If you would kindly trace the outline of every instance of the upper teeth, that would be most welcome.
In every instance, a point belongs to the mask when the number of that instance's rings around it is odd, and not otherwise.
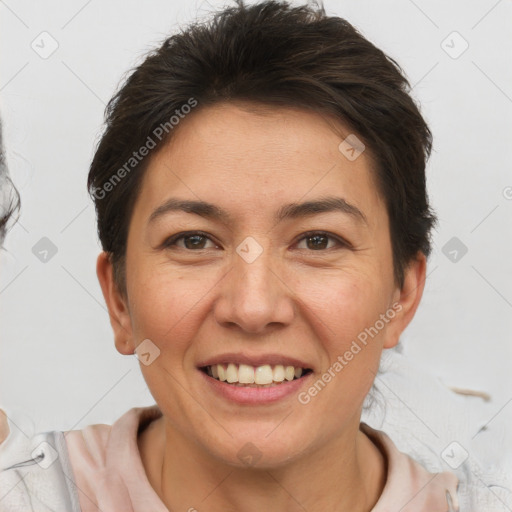
[[[253,383],[258,384],[270,384],[273,382],[282,382],[285,380],[290,381],[302,375],[303,369],[299,367],[278,365],[272,366],[268,364],[256,367],[244,364],[237,365],[233,363],[226,364],[217,364],[207,367],[208,374],[216,379],[230,383],[236,383],[236,382],[249,384]]]

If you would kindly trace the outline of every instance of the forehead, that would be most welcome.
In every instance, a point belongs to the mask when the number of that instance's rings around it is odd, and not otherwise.
[[[366,210],[382,206],[375,183],[372,157],[367,149],[356,158],[349,159],[339,144],[352,132],[330,118],[310,111],[225,103],[197,110],[181,120],[170,142],[153,156],[146,171],[140,192],[140,202],[153,207],[161,203],[170,195],[230,205],[236,215],[244,215],[248,210],[272,213],[283,203],[303,201],[334,194],[351,200]]]

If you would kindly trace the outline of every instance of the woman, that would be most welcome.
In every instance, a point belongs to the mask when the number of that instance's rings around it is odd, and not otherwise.
[[[105,130],[91,165],[88,186],[95,203],[103,251],[97,259],[97,273],[109,311],[118,352],[137,355],[156,405],[132,409],[111,425],[92,425],[80,431],[44,433],[10,454],[1,476],[16,489],[0,502],[0,510],[55,508],[76,511],[256,510],[277,511],[320,510],[445,512],[458,509],[457,477],[449,472],[432,474],[395,447],[389,437],[361,422],[362,406],[372,386],[383,350],[394,347],[416,312],[423,290],[433,217],[425,189],[425,163],[431,148],[431,133],[408,92],[408,84],[397,64],[362,36],[350,24],[319,9],[269,1],[246,7],[241,1],[204,24],[196,24],[168,39],[137,68],[109,104]],[[43,494],[41,481],[51,482],[52,493]],[[27,492],[18,492],[21,477]]]

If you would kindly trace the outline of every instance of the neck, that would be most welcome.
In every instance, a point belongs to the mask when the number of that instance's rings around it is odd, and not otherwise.
[[[382,493],[386,478],[386,461],[381,452],[364,433],[357,428],[329,443],[315,449],[289,464],[275,468],[240,468],[222,462],[206,453],[196,444],[176,430],[162,417],[152,422],[139,436],[139,449],[149,482],[169,510],[208,510],[212,512],[231,510],[282,512],[308,511],[313,512],[332,512],[342,510],[350,510],[354,512],[370,512]]]

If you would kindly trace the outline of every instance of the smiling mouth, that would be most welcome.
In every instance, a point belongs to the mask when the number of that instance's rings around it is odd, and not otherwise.
[[[198,368],[204,373],[214,379],[234,386],[259,388],[276,386],[288,382],[302,378],[313,371],[308,368],[303,368],[291,366],[277,365],[263,365],[256,367],[250,365],[229,363],[230,364],[216,364]]]

